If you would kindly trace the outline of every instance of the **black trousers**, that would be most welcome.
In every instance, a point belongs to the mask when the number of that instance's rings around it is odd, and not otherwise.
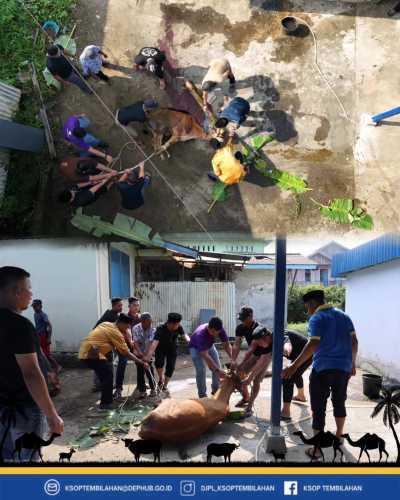
[[[175,369],[177,354],[175,351],[166,351],[162,350],[157,347],[155,354],[155,367],[159,369],[164,367],[166,361],[165,376],[171,378]]]
[[[145,376],[146,376],[149,383],[150,389],[153,390],[155,389],[154,378],[154,370],[152,364],[150,364],[150,366],[149,370],[145,370],[145,368],[140,364],[136,364],[137,370],[137,382],[138,390],[141,392],[145,392],[146,388]]]
[[[346,413],[345,402],[347,398],[347,390],[350,374],[342,370],[331,369],[318,372],[312,370],[310,377],[310,393],[311,407],[313,415],[313,422],[312,426],[314,430],[324,430],[325,425],[326,407],[327,401],[330,395],[332,401],[335,417],[346,417]]]
[[[293,397],[294,385],[300,389],[304,387],[304,384],[302,375],[312,363],[312,357],[299,367],[290,379],[283,379],[282,383],[283,401],[285,403],[290,403]]]
[[[111,404],[113,401],[113,366],[112,361],[108,360],[86,360],[87,366],[93,370],[97,376],[100,381],[101,389],[101,404]]]

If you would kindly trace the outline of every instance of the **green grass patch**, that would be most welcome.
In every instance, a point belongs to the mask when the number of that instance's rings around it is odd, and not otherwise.
[[[296,332],[303,334],[301,335],[307,336],[308,327],[308,323],[306,322],[302,322],[304,323],[288,323],[287,329],[289,330],[298,331]]]
[[[20,76],[28,73],[28,62],[34,62],[45,102],[53,92],[45,84],[41,75],[46,63],[45,51],[49,43],[44,34],[40,32],[34,45],[34,38],[39,26],[23,7],[23,3],[41,24],[47,20],[54,20],[62,27],[67,26],[72,29],[73,22],[71,18],[72,12],[76,5],[76,0],[26,0],[22,2],[18,0],[0,0],[0,80],[21,89],[23,92],[18,113],[14,118],[15,122],[36,127],[43,127],[39,117],[39,103],[33,91],[32,84],[30,78],[21,80]],[[46,149],[39,155],[17,152],[12,152],[7,175],[7,184],[5,194],[0,207],[0,229],[3,235],[13,236],[32,235],[32,219],[41,171],[47,171],[51,162]]]

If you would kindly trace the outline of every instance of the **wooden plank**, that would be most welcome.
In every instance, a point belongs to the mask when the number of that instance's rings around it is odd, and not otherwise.
[[[38,95],[41,104],[40,115],[41,120],[44,126],[45,132],[46,141],[48,146],[49,153],[51,158],[56,158],[56,153],[53,136],[47,114],[45,105],[37,76],[36,67],[32,61],[31,66],[32,79],[33,85]]]

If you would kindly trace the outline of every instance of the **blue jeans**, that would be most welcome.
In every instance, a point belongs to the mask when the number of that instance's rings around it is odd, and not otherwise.
[[[194,348],[190,348],[190,353],[195,367],[196,375],[196,381],[198,392],[199,399],[207,396],[206,375],[206,364],[203,358],[198,350]],[[218,353],[216,347],[213,345],[208,351],[208,353],[218,367],[221,367]],[[212,371],[212,392],[216,392],[219,387],[219,375]]]
[[[74,84],[80,88],[84,93],[89,94],[89,95],[94,93],[93,92],[84,80],[77,74],[74,69],[71,74],[67,79],[67,81]]]
[[[44,439],[48,431],[47,421],[44,415],[38,407],[34,406],[21,406],[21,411],[15,411],[15,421],[11,421],[10,428],[8,425],[9,421],[8,416],[10,409],[0,406],[0,442],[5,438],[2,453],[3,461],[27,462],[26,461],[38,462],[40,458],[39,453],[32,450],[23,448],[19,457],[17,452],[14,457],[15,443],[16,439],[27,433],[34,433],[39,437]]]
[[[92,147],[97,147],[102,141],[91,134],[87,132],[85,136],[83,137],[83,141],[87,144]],[[78,120],[81,128],[87,129],[91,124],[89,119],[85,117],[80,117]],[[86,151],[80,151],[79,155],[82,156],[89,156],[89,153]]]

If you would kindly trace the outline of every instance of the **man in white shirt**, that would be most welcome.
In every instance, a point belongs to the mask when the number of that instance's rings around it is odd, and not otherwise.
[[[145,312],[141,314],[139,323],[132,328],[132,333],[135,353],[141,358],[145,358],[149,351],[151,344],[154,339],[155,329],[152,325],[152,319],[150,313]],[[151,390],[150,397],[156,396],[154,372],[151,360],[149,362],[149,369],[145,370],[142,365],[136,363],[137,369],[137,388],[139,393],[139,397],[143,399],[147,395],[146,391],[145,374],[146,376]]]

